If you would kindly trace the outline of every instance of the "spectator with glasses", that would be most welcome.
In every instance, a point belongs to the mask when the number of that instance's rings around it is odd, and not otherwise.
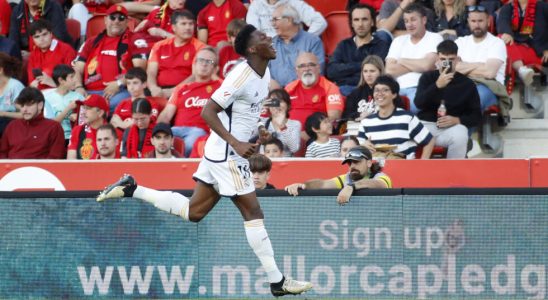
[[[295,8],[287,4],[282,4],[275,9],[272,15],[272,24],[277,34],[273,39],[273,45],[277,53],[276,59],[270,61],[269,66],[272,79],[283,88],[285,86],[298,77],[295,71],[295,63],[298,55],[303,52],[309,52],[314,54],[317,58],[318,69],[320,73],[324,70],[325,54],[322,42],[319,37],[305,31],[301,28],[299,15]]]
[[[295,196],[299,195],[299,190],[326,189],[341,189],[337,197],[337,202],[341,205],[348,203],[350,198],[355,190],[374,188],[381,189],[392,188],[392,182],[389,176],[382,172],[382,168],[377,161],[372,161],[372,154],[368,148],[363,146],[356,146],[348,151],[342,163],[348,165],[348,173],[329,179],[315,179],[309,180],[303,183],[296,183],[289,185],[284,188],[290,195]]]
[[[285,89],[289,93],[291,101],[290,116],[301,123],[301,128],[305,128],[304,125],[306,118],[315,112],[326,113],[330,121],[335,121],[341,117],[344,107],[344,98],[341,94],[338,87],[333,83],[320,74],[320,65],[317,57],[313,53],[307,52],[303,52],[298,57],[295,63],[298,79],[288,84]],[[302,135],[305,140],[309,138]]]

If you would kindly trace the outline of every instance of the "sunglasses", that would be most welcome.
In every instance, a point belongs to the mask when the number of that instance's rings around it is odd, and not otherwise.
[[[124,15],[118,14],[113,14],[108,16],[111,21],[113,21],[117,20],[121,22],[126,20],[128,18]]]
[[[484,6],[480,5],[473,5],[471,6],[467,6],[467,11],[470,12],[476,12],[474,11],[481,12],[486,12],[486,8]]]
[[[357,150],[351,150],[345,155],[345,159],[369,159],[369,157],[361,151]]]

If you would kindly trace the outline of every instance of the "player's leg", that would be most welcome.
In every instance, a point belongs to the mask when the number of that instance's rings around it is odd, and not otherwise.
[[[255,192],[254,191],[247,194],[235,196],[232,201],[240,211],[244,221],[244,225],[247,239],[249,244],[260,261],[267,274],[268,279],[271,284],[271,291],[274,296],[281,296],[289,294],[298,294],[310,290],[313,286],[308,282],[300,282],[289,278],[285,278],[279,270],[275,261],[273,249],[267,232],[264,226],[264,216]]]

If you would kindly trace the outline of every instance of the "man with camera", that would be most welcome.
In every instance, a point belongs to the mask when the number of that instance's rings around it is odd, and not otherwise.
[[[415,104],[419,110],[418,116],[435,138],[435,145],[448,148],[447,158],[465,158],[470,129],[479,125],[481,120],[481,112],[479,95],[473,81],[464,75],[455,71],[455,65],[458,61],[458,48],[454,41],[446,40],[437,45],[438,58],[436,64],[438,70],[423,73],[419,80],[415,100]],[[445,114],[438,115],[438,110],[443,103],[446,110]]]

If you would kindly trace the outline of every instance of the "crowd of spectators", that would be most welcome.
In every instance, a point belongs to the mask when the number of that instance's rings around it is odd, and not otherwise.
[[[533,84],[536,70],[548,64],[548,2],[537,0],[348,0],[348,25],[352,36],[340,37],[333,53],[326,57],[322,33],[329,29],[325,17],[306,1],[298,0],[157,0],[138,2],[83,0],[0,0],[0,157],[5,158],[107,159],[118,158],[165,158],[194,157],[209,134],[209,129],[199,113],[229,71],[242,60],[233,47],[235,36],[248,22],[271,37],[277,55],[269,64],[271,82],[261,121],[273,137],[257,151],[268,157],[342,157],[354,146],[363,145],[371,155],[405,159],[429,158],[435,146],[447,148],[447,158],[465,158],[472,133],[480,127],[484,113],[508,97],[507,80],[515,76],[526,86]],[[262,183],[270,172],[269,162],[259,156],[257,169]],[[359,122],[358,136],[346,136],[342,125],[346,122]],[[69,33],[68,17],[80,23],[79,34]],[[88,23],[99,18],[99,28],[87,28]]]

